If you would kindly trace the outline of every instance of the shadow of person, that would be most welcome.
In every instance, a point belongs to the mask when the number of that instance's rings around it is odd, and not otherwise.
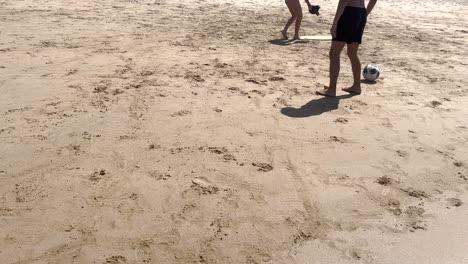
[[[323,113],[338,109],[339,103],[340,100],[350,98],[356,95],[352,94],[345,94],[347,95],[342,95],[335,97],[322,97],[318,99],[314,99],[299,108],[287,107],[282,108],[281,111],[282,114],[293,118],[301,118],[319,115]]]
[[[297,40],[279,39],[275,39],[273,40],[269,40],[270,43],[275,45],[286,46],[294,44],[303,44],[308,42],[305,40]]]
[[[272,44],[276,45],[285,46],[290,45],[289,41],[290,42],[288,39],[275,39],[273,40],[268,41]]]

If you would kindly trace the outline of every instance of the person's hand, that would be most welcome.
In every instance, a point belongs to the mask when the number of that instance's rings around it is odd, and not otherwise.
[[[336,38],[336,32],[337,28],[336,25],[333,25],[330,30],[330,31],[332,38]]]

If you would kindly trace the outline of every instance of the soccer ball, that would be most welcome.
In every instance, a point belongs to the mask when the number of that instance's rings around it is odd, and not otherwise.
[[[369,65],[366,65],[363,71],[363,77],[368,81],[374,81],[379,78],[380,72],[380,71],[377,65],[371,64],[367,64]]]

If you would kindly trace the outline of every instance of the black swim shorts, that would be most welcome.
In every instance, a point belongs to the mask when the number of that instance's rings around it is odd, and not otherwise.
[[[336,32],[336,36],[332,41],[340,41],[348,43],[346,44],[357,43],[361,44],[365,26],[367,21],[367,12],[365,8],[352,7],[346,6],[338,22]]]

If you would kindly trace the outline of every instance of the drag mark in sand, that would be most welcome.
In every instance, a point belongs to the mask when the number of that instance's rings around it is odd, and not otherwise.
[[[307,188],[305,183],[302,177],[288,155],[287,160],[287,168],[291,173],[294,180],[299,199],[301,200],[306,214],[305,221],[299,225],[299,237],[305,240],[311,239],[315,239],[323,236],[328,228],[321,216],[319,210],[311,201],[309,197],[311,191]],[[298,238],[293,241],[297,242]]]

